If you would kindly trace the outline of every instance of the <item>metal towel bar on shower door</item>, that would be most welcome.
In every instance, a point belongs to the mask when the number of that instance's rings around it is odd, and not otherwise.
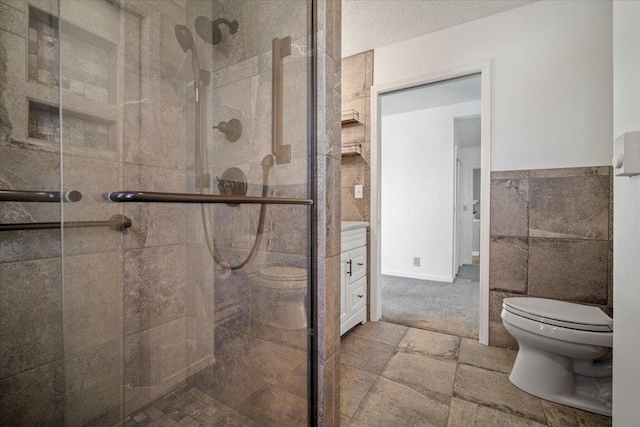
[[[134,202],[143,203],[194,203],[217,204],[229,203],[234,204],[261,204],[310,205],[314,203],[312,199],[293,198],[260,197],[244,196],[225,196],[204,194],[182,193],[140,192],[139,191],[119,191],[107,193],[104,197],[110,202],[128,203]]]
[[[42,202],[46,203],[63,202],[76,202],[82,199],[82,195],[79,191],[74,191],[63,192],[57,191],[35,191],[13,190],[0,190],[0,202]]]
[[[121,231],[132,226],[132,221],[124,215],[116,214],[106,221],[87,221],[65,222],[12,223],[6,224],[0,224],[0,232],[5,231],[38,230],[68,228],[83,228],[110,227],[116,230]],[[0,190],[0,202],[36,203],[77,202],[82,199],[82,194],[77,191],[59,192],[61,191],[34,191],[12,190]]]
[[[0,232],[5,231],[41,230],[54,229],[86,228],[109,227],[117,231],[123,231],[132,226],[132,220],[123,215],[118,214],[113,216],[108,221],[93,221],[61,222],[24,223],[0,224]]]

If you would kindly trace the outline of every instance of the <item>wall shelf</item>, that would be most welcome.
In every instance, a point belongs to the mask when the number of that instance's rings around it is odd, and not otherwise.
[[[346,110],[341,112],[341,122],[344,127],[344,125],[359,124],[363,124],[360,113],[359,114],[356,110],[350,109],[352,110]]]
[[[341,147],[341,151],[342,157],[345,157],[362,155],[363,147],[362,149],[362,144],[358,143],[350,143],[348,144],[342,144]]]
[[[360,143],[348,143],[346,144],[341,144],[341,153],[342,157],[361,156],[364,161],[369,165],[370,159],[370,154],[366,148]]]

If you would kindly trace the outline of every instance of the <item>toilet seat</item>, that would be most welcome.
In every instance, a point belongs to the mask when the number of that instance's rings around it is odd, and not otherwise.
[[[603,311],[596,307],[540,298],[529,298],[517,297],[503,299],[503,308],[508,311],[514,314],[531,320],[549,325],[576,330],[594,332],[612,332],[613,328],[613,319],[606,315]]]
[[[259,284],[268,288],[285,290],[300,289],[304,289],[308,287],[307,278],[307,271],[304,269],[296,267],[282,266],[269,266],[260,270],[258,276],[262,279]]]

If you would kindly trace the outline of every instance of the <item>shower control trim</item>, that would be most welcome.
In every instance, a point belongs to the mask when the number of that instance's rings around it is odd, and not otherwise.
[[[227,122],[220,122],[217,126],[213,126],[213,128],[218,130],[226,135],[226,139],[230,142],[234,142],[238,141],[242,134],[242,124],[239,120],[234,118]]]

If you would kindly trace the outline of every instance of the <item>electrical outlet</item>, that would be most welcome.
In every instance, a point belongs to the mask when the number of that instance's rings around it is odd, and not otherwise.
[[[413,266],[419,267],[420,265],[420,257],[413,257]]]

